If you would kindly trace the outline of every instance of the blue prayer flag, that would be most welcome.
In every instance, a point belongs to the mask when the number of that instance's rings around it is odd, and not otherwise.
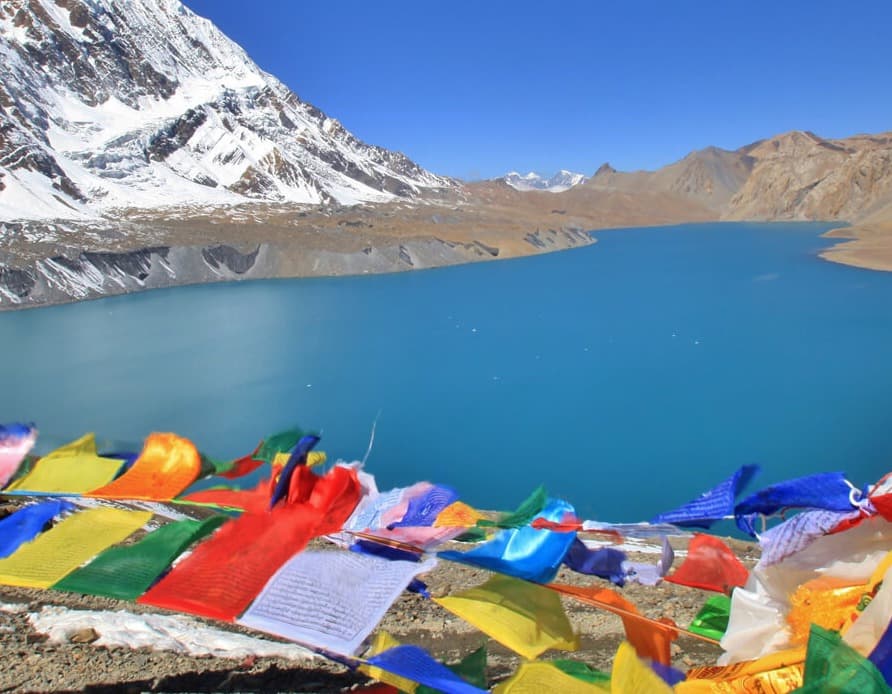
[[[529,526],[520,528],[502,530],[491,540],[467,552],[450,551],[440,552],[438,556],[448,560],[468,564],[511,576],[540,583],[546,583],[552,580],[576,537],[576,532],[559,532],[548,530],[538,530]],[[573,507],[563,500],[549,499],[539,516],[555,523],[562,521],[567,513],[574,513]]]
[[[572,570],[583,574],[596,576],[609,580],[619,586],[624,586],[626,572],[623,567],[623,563],[627,561],[626,553],[613,548],[604,548],[590,549],[577,537],[573,542],[564,559],[564,563]]]
[[[744,465],[723,482],[702,494],[696,499],[676,509],[658,515],[651,520],[652,523],[670,523],[678,526],[708,528],[715,522],[733,514],[736,498],[740,492],[761,469],[756,465]]]
[[[765,488],[744,499],[733,509],[739,528],[751,535],[755,535],[751,516],[755,514],[770,515],[783,508],[811,508],[842,512],[851,511],[858,507],[853,501],[856,495],[860,498],[860,492],[852,487],[841,472],[814,474],[779,483]]]
[[[316,445],[320,441],[320,437],[313,435],[309,435],[301,438],[296,445],[288,461],[282,470],[279,477],[270,500],[270,508],[287,495],[292,475],[295,468],[306,463],[307,455]]]
[[[479,694],[487,692],[470,684],[442,664],[437,661],[421,648],[413,645],[401,645],[387,650],[368,659],[367,663],[386,671],[449,694]]]
[[[34,539],[52,519],[64,512],[74,510],[74,505],[64,500],[57,499],[25,507],[0,520],[0,558],[4,558],[13,554],[21,545]]]
[[[873,663],[883,676],[887,684],[892,685],[892,623],[890,623],[872,651],[867,659]]]
[[[408,509],[402,519],[389,525],[388,529],[399,527],[431,527],[441,511],[457,500],[459,496],[455,490],[447,486],[435,485],[422,494],[409,500]]]

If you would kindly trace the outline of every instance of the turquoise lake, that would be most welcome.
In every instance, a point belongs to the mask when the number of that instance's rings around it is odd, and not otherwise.
[[[214,457],[232,458],[250,451],[263,436],[294,424],[322,430],[322,448],[332,458],[361,459],[377,415],[377,435],[367,466],[383,488],[427,479],[455,486],[467,502],[489,508],[512,508],[538,484],[576,504],[581,515],[599,520],[641,520],[688,500],[747,462],[764,466],[756,485],[810,472],[843,470],[860,486],[892,468],[892,275],[832,264],[816,256],[833,241],[819,237],[830,224],[703,224],[596,232],[598,243],[583,249],[516,260],[373,277],[267,281],[176,288],[43,309],[0,314],[2,345],[0,421],[34,421],[41,431],[41,452],[92,430],[102,439],[136,445],[151,431],[176,431]]]

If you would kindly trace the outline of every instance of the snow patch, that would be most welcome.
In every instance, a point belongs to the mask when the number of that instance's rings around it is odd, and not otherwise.
[[[198,657],[205,656],[242,659],[250,656],[276,657],[305,662],[314,660],[318,657],[309,650],[295,644],[279,643],[207,626],[191,618],[146,614],[137,614],[126,611],[97,611],[75,610],[60,606],[46,605],[38,612],[28,614],[28,620],[36,632],[47,635],[51,642],[66,643],[72,635],[81,630],[91,628],[100,636],[94,645],[108,647],[147,648],[158,651],[171,651]]]

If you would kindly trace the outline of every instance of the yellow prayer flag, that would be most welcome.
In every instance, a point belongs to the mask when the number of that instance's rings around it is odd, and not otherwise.
[[[324,464],[327,460],[327,456],[325,452],[321,451],[310,451],[307,455],[306,466],[313,467]],[[272,468],[282,468],[287,464],[291,456],[291,452],[282,452],[276,453],[272,461]]]
[[[460,501],[456,501],[442,510],[433,523],[433,527],[474,527],[479,519],[485,519],[485,516],[472,507]]]
[[[634,648],[630,643],[624,641],[620,645],[615,658],[611,674],[611,693],[616,694],[672,694],[672,688],[661,679],[648,665],[638,658]]]
[[[834,631],[844,631],[855,621],[860,613],[856,611],[862,598],[868,592],[868,587],[862,583],[853,585],[851,581],[829,576],[822,576],[803,583],[789,597],[791,607],[785,618],[791,630],[790,645],[807,644],[812,623]]]
[[[753,692],[761,692],[765,694],[785,694],[803,686],[803,677],[806,646],[800,646],[795,648],[767,655],[755,660],[740,662],[725,666],[705,666],[692,669],[687,672],[687,680],[676,685],[675,690],[676,694],[749,694]]]
[[[546,692],[559,692],[563,694],[595,694],[599,692],[611,691],[608,682],[603,685],[583,681],[567,674],[549,662],[524,662],[512,677],[493,688],[493,694],[542,694]]]
[[[359,671],[371,678],[394,687],[400,691],[412,694],[416,691],[418,684],[411,680],[391,673],[376,666],[368,665],[359,665]],[[365,655],[366,659],[402,644],[388,632],[381,630],[376,633],[371,646]]]
[[[574,633],[557,593],[543,586],[504,575],[495,575],[484,584],[454,595],[434,599],[437,603],[504,645],[528,659],[533,659],[550,648],[577,650],[579,646],[578,636]]]
[[[87,492],[112,480],[122,465],[122,460],[100,457],[97,453],[94,433],[90,433],[57,449],[40,459],[29,473],[9,486],[8,490],[66,494],[79,494]]]
[[[82,511],[72,515],[31,542],[23,544],[12,556],[0,560],[0,583],[8,585],[37,588],[48,588],[107,548],[122,541],[149,521],[152,516],[152,512],[123,510],[101,507]]]

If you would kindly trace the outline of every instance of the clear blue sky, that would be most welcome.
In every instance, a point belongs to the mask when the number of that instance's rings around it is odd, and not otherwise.
[[[367,142],[402,151],[434,172],[466,178],[494,177],[511,170],[551,173],[562,167],[591,174],[604,160],[623,170],[660,167],[710,143],[730,149],[790,129],[811,130],[826,137],[892,130],[892,1],[758,0],[598,0],[546,2],[488,0],[439,2],[410,0],[184,0],[188,7],[208,18],[242,46],[258,64]]]

